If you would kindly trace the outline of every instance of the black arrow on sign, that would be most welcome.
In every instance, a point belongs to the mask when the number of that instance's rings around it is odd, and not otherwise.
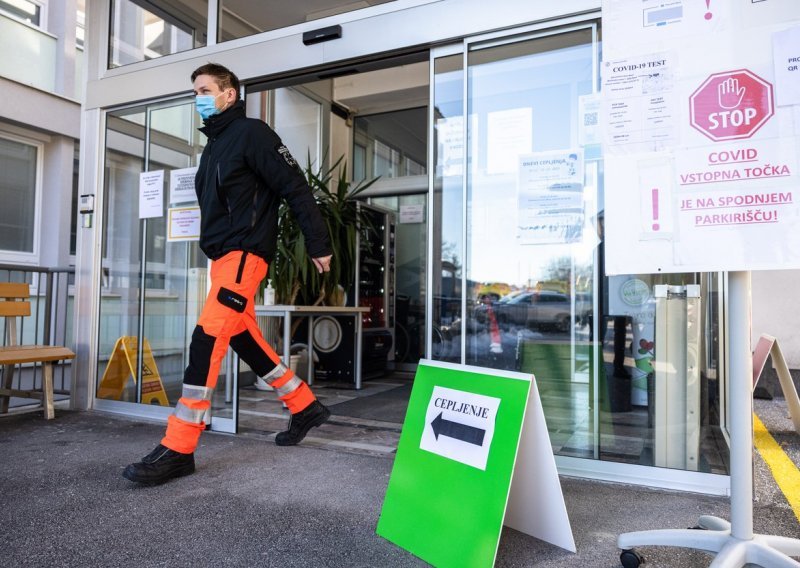
[[[447,420],[442,418],[444,412],[441,412],[431,423],[435,437],[438,441],[439,434],[478,446],[482,446],[486,430],[452,421]]]

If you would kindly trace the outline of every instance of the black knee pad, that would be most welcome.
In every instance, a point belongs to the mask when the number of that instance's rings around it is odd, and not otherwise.
[[[210,361],[216,338],[210,335],[206,334],[201,326],[196,326],[193,333],[189,351],[189,363],[184,374],[184,384],[196,386],[206,386],[208,374],[210,366]]]
[[[276,366],[266,354],[247,330],[232,337],[230,341],[230,345],[236,352],[251,368],[259,377],[263,377],[275,368]]]

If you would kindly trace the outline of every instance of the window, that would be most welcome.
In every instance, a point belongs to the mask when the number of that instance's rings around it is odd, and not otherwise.
[[[37,254],[36,224],[37,186],[39,151],[39,146],[14,139],[0,137],[0,172],[4,172],[0,179],[0,202],[4,204],[0,209],[0,248],[3,252]]]
[[[70,234],[70,246],[69,251],[70,255],[76,255],[77,237],[78,211],[79,189],[79,161],[80,147],[79,142],[76,142],[74,151],[73,166],[72,195],[71,215]]]
[[[427,170],[427,107],[422,107],[354,117],[354,151],[357,167],[354,171],[354,179],[362,179],[380,176],[385,179],[411,176],[424,175]]]
[[[0,12],[7,14],[38,27],[42,25],[42,7],[39,3],[28,0],[0,0]]]
[[[390,178],[397,177],[398,165],[400,161],[400,153],[388,145],[378,140],[374,140],[374,156],[373,160],[374,166],[374,175]]]
[[[77,8],[76,27],[76,46],[80,49],[84,49],[85,37],[85,23],[86,18],[85,9],[85,0],[79,0]]]
[[[207,0],[192,2],[181,0],[115,0],[112,5],[108,67],[112,68],[156,58],[206,45],[206,36],[208,4]]]

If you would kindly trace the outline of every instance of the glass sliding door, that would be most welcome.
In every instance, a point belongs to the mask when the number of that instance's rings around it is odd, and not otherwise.
[[[184,370],[188,363],[190,341],[198,318],[204,306],[208,285],[208,259],[199,248],[197,240],[184,240],[169,228],[169,209],[196,207],[197,203],[191,195],[184,197],[171,189],[176,189],[177,179],[172,183],[173,173],[192,176],[191,168],[196,167],[206,138],[197,131],[199,119],[192,101],[181,100],[150,107],[148,121],[148,171],[164,171],[165,187],[163,198],[164,216],[147,219],[145,244],[145,296],[143,312],[143,335],[148,339],[158,365],[158,370],[172,406],[180,399]],[[230,349],[218,376],[210,417],[212,430],[236,432],[235,363]]]
[[[558,465],[573,473],[602,471],[617,477],[620,463],[661,468],[655,485],[693,487],[696,473],[726,474],[724,329],[721,305],[724,288],[720,274],[655,274],[605,275],[604,191],[603,158],[598,127],[600,48],[597,21],[576,19],[548,29],[540,26],[468,39],[461,44],[438,48],[431,53],[431,170],[429,175],[431,223],[428,321],[432,324],[426,340],[435,345],[438,330],[447,330],[451,348],[429,351],[432,358],[483,367],[534,374]],[[663,409],[685,395],[664,389],[664,368],[676,368],[672,361],[658,360],[676,356],[656,334],[657,326],[678,325],[687,316],[702,330],[701,340],[686,344],[686,353],[700,353],[701,367],[683,372],[694,390],[684,396],[700,405],[692,413],[665,421]],[[685,313],[666,311],[663,299],[667,285],[673,294],[697,297]],[[682,464],[658,457],[677,444],[694,458]],[[719,476],[704,476],[702,482],[720,488]],[[600,468],[596,462],[617,462]]]
[[[601,344],[595,340],[600,311],[599,272],[602,163],[599,144],[586,136],[580,122],[582,105],[598,93],[598,29],[593,21],[527,33],[488,36],[432,52],[432,162],[436,165],[431,174],[432,262],[430,316],[433,329],[447,329],[452,348],[431,353],[434,358],[484,367],[535,373],[556,453],[591,459],[599,458],[599,377],[603,366]]]
[[[144,106],[107,113],[103,213],[103,236],[101,270],[101,293],[99,314],[97,398],[137,403],[140,399],[136,386],[128,378],[131,364],[139,366],[135,356],[129,360],[118,353],[121,341],[131,338],[137,342],[140,334],[140,296],[142,252],[141,241],[142,222],[138,218],[139,175],[145,170],[145,127],[147,110]]]
[[[467,166],[465,362],[473,365],[535,373],[556,451],[573,453],[581,457],[596,458],[595,426],[593,413],[598,351],[579,324],[581,311],[592,310],[595,268],[597,191],[593,176],[597,166],[578,136],[579,100],[595,91],[595,26],[587,23],[576,27],[470,44],[467,51],[466,89],[467,141]]]
[[[460,50],[453,55],[445,49],[432,53],[431,80],[432,100],[430,121],[433,126],[433,140],[431,146],[433,166],[430,170],[431,188],[429,196],[432,232],[431,254],[432,264],[430,307],[432,322],[430,358],[457,363],[461,361],[463,320],[462,311],[464,246],[463,241],[464,196],[463,191],[465,146],[463,56]],[[438,350],[432,348],[437,338],[436,329],[442,340],[442,348]]]
[[[204,305],[208,287],[208,260],[200,250],[196,237],[188,237],[170,229],[170,209],[188,211],[197,206],[192,182],[188,191],[178,191],[180,184],[173,174],[182,174],[190,183],[205,141],[197,130],[199,121],[192,99],[180,99],[109,112],[107,118],[106,159],[99,334],[97,390],[98,406],[135,414],[168,415],[181,396],[183,372],[188,363],[188,346],[198,317]],[[235,390],[232,386],[236,367],[226,360],[221,369],[211,415],[213,430],[235,431]],[[163,174],[158,203],[153,203],[155,216],[140,218],[140,200],[141,174]],[[110,406],[104,401],[118,401],[138,404],[127,409]]]

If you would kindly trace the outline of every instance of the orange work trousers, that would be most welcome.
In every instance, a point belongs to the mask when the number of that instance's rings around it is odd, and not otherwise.
[[[211,289],[192,336],[189,352],[189,363],[184,373],[183,390],[174,412],[168,419],[166,434],[161,443],[176,452],[193,454],[205,425],[202,419],[210,407],[222,362],[230,345],[249,366],[273,388],[292,414],[302,411],[316,399],[311,389],[283,364],[273,348],[265,341],[255,320],[254,298],[256,290],[267,273],[267,263],[256,255],[241,251],[233,251],[211,262]]]

